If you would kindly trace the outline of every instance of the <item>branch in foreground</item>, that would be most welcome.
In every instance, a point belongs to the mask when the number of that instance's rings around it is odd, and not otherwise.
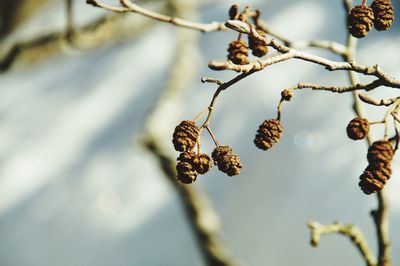
[[[354,85],[348,86],[326,86],[317,84],[305,83],[299,83],[294,87],[292,88],[295,90],[308,89],[324,91],[328,91],[336,93],[343,93],[355,91],[359,90],[363,90],[367,91],[372,90],[382,85],[384,83],[380,80],[376,80],[372,82],[367,84],[361,84],[359,83]]]
[[[388,99],[376,99],[366,94],[359,94],[358,96],[360,100],[368,104],[378,106],[388,106],[392,105],[395,101],[399,99],[399,97]]]
[[[351,224],[344,225],[338,222],[331,224],[326,225],[322,225],[315,221],[311,221],[307,224],[310,229],[311,237],[311,245],[315,247],[319,245],[321,235],[334,234],[340,234],[348,237],[351,242],[358,250],[365,261],[367,266],[376,266],[376,259],[368,245],[367,241],[364,236],[361,230],[357,227]]]
[[[371,214],[375,222],[378,240],[378,266],[391,266],[391,258],[390,249],[391,245],[389,237],[389,229],[388,231],[389,223],[389,204],[386,196],[383,191],[378,191],[377,195],[378,201],[378,206],[376,210],[371,211]]]
[[[221,61],[212,61],[209,65],[210,68],[216,70],[233,70],[239,72],[246,72],[252,70],[261,70],[271,65],[291,59],[298,59],[324,66],[329,71],[343,70],[352,71],[366,75],[374,76],[380,79],[386,87],[400,88],[400,80],[394,78],[385,73],[378,65],[370,66],[359,64],[353,61],[341,62],[329,60],[322,57],[299,51],[290,48],[277,42],[275,39],[261,36],[254,27],[249,26],[248,24],[237,20],[228,20],[225,24],[227,27],[241,33],[248,34],[268,46],[270,46],[282,54],[264,59],[257,60],[256,62],[245,65],[235,65],[229,62]]]
[[[145,9],[135,4],[128,0],[120,0],[122,7],[117,7],[108,5],[100,1],[96,0],[88,0],[85,2],[94,6],[102,8],[113,12],[122,13],[131,12],[140,14],[149,18],[164,22],[170,23],[174,25],[186,28],[197,30],[203,32],[211,32],[225,30],[226,28],[223,23],[217,22],[212,22],[208,24],[198,23],[193,22],[182,19],[176,17],[172,17],[155,12]]]

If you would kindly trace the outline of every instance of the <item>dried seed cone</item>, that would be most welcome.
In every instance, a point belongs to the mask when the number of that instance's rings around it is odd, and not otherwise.
[[[173,134],[173,140],[172,140],[175,150],[182,152],[192,150],[196,144],[197,138],[198,138],[200,129],[199,128],[195,123],[195,122],[190,120],[186,120],[181,122],[178,126],[177,125]]]
[[[279,120],[273,119],[269,119],[271,120],[266,120],[260,125],[254,140],[255,145],[259,148],[263,150],[267,150],[269,149],[276,143],[280,140],[283,130],[283,128]]]
[[[211,169],[212,165],[210,157],[206,154],[197,154],[193,159],[194,164],[195,162],[195,167],[198,173],[200,174],[204,174],[206,173]]]
[[[367,157],[368,161],[370,165],[382,164],[386,165],[390,165],[394,155],[392,146],[389,141],[382,140],[381,141],[377,141],[375,142],[369,147]]]
[[[178,158],[178,162],[176,167],[177,173],[177,179],[181,182],[185,184],[189,184],[194,182],[197,178],[198,174],[199,174],[196,168],[196,163],[195,165],[194,159],[197,155],[193,152],[182,152]]]
[[[374,24],[375,28],[379,31],[381,31],[389,29],[392,24],[394,20],[394,9],[392,5],[390,0],[375,0],[371,5],[372,10],[373,8],[374,16]]]
[[[282,91],[281,94],[281,98],[286,101],[290,101],[292,99],[293,95],[293,91],[289,89],[286,89]]]
[[[379,164],[375,165],[370,165],[368,166],[360,177],[360,180],[359,185],[361,189],[364,193],[368,195],[374,193],[383,189],[386,183],[390,177],[392,172],[391,169],[390,164]]]
[[[235,40],[229,44],[228,53],[228,60],[232,61],[234,64],[243,65],[248,64],[248,49],[244,41],[242,40]]]
[[[364,118],[357,117],[353,119],[352,119],[347,126],[346,131],[347,131],[347,135],[350,139],[355,140],[360,140],[365,138],[369,131],[369,122],[368,120]]]
[[[212,157],[215,165],[217,165],[219,170],[225,173],[229,176],[233,176],[239,174],[242,167],[239,156],[237,154],[233,153],[232,149],[228,146],[220,146],[216,148],[215,148],[212,154]]]
[[[240,7],[236,4],[235,4],[231,6],[228,13],[229,14],[229,18],[232,20],[236,19],[238,14],[239,8]]]
[[[268,49],[266,45],[262,42],[250,35],[248,36],[249,48],[252,50],[252,54],[257,57],[261,57],[268,53]],[[261,36],[265,37],[266,35],[266,33],[264,31],[257,29],[257,31]]]
[[[362,38],[368,35],[368,32],[372,29],[374,22],[374,14],[372,8],[369,7],[364,5],[356,5],[351,11],[348,18],[348,24],[349,22],[348,28],[351,35],[357,38]]]

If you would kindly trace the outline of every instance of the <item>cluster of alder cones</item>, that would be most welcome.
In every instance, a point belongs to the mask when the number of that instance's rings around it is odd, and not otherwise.
[[[244,39],[243,39],[241,34],[239,34],[238,38],[230,43],[228,49],[227,48],[228,53],[227,58],[233,63],[239,65],[244,65],[249,63],[248,53],[248,49],[250,49],[253,55],[257,57],[262,57],[268,53],[268,49],[266,45],[261,41],[257,39],[253,36],[248,35],[248,46]],[[231,20],[240,20],[243,22],[250,24],[249,17],[253,19],[257,32],[262,36],[266,36],[266,32],[262,30],[258,23],[258,19],[261,13],[258,10],[254,11],[247,6],[243,12],[239,13],[239,5],[232,5],[229,11],[229,16]]]
[[[233,152],[232,148],[228,146],[222,146],[215,142],[216,147],[211,154],[211,159],[209,155],[200,152],[200,137],[204,126],[198,127],[195,121],[191,120],[185,120],[180,122],[175,128],[172,139],[175,150],[181,152],[177,160],[176,171],[177,169],[177,179],[181,182],[185,184],[193,183],[197,179],[198,175],[207,173],[211,168],[213,164],[217,166],[219,170],[225,173],[229,176],[234,176],[239,174],[242,167],[239,156]],[[268,150],[281,139],[283,128],[279,119],[270,119],[264,121],[259,127],[255,136],[254,141],[255,146],[262,150]],[[281,101],[290,101],[293,95],[292,90],[284,89],[281,94]],[[197,146],[197,152],[195,150]]]
[[[376,30],[381,31],[389,29],[392,24],[394,20],[394,9],[392,4],[390,0],[374,0],[370,6],[365,5],[367,4],[363,0],[363,4],[354,6],[349,14],[348,21],[348,25],[349,31],[354,37],[358,38],[362,38],[368,35],[368,33],[374,26]]]
[[[394,154],[393,148],[391,144],[388,140],[377,140],[368,148],[367,159],[369,164],[361,175],[359,185],[363,192],[368,195],[376,192],[382,190],[392,173],[391,164]],[[356,117],[350,121],[347,127],[347,134],[350,139],[357,140],[365,139],[369,131],[369,121],[364,118]]]
[[[238,175],[242,167],[239,156],[233,152],[233,150],[228,146],[217,146],[211,154],[212,160],[209,155],[200,152],[199,145],[197,147],[197,152],[194,151],[197,144],[198,144],[202,129],[196,125],[195,121],[190,120],[186,120],[177,125],[173,134],[173,140],[172,140],[175,150],[181,152],[179,157],[176,159],[178,160],[176,168],[177,172],[177,178],[181,183],[189,184],[195,181],[199,174],[205,174],[211,169],[213,160],[214,165],[217,165],[219,170],[230,176]]]

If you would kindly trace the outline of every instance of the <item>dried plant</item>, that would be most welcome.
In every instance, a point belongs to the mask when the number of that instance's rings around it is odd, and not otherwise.
[[[394,20],[394,8],[389,0],[374,0],[368,7],[368,1],[364,0],[358,5],[351,0],[343,0],[346,16],[347,44],[325,41],[299,42],[286,39],[271,29],[262,18],[262,12],[247,6],[242,9],[237,5],[233,5],[227,12],[226,22],[199,23],[147,10],[129,0],[120,0],[120,6],[109,5],[99,0],[86,0],[88,4],[116,13],[136,13],[154,20],[201,32],[211,32],[231,30],[237,33],[237,37],[224,47],[220,48],[222,54],[226,49],[228,53],[226,60],[212,60],[208,65],[210,69],[217,71],[232,71],[240,73],[227,82],[211,77],[203,78],[201,82],[216,84],[216,90],[209,104],[195,116],[179,123],[172,135],[173,146],[180,154],[172,168],[174,161],[166,158],[153,139],[147,141],[147,146],[157,157],[164,168],[165,174],[172,180],[181,182],[174,184],[183,196],[190,190],[187,186],[197,180],[199,174],[206,174],[214,163],[220,171],[230,176],[239,175],[242,164],[238,156],[229,145],[220,145],[211,128],[212,117],[216,109],[216,101],[222,92],[255,73],[268,70],[268,66],[295,59],[322,66],[328,71],[347,71],[351,84],[347,86],[325,85],[300,82],[289,88],[283,88],[275,117],[264,119],[255,134],[254,144],[258,149],[269,150],[282,139],[284,142],[282,116],[284,106],[293,100],[295,94],[307,89],[343,94],[348,93],[353,94],[355,116],[343,131],[352,140],[367,140],[369,148],[367,154],[368,165],[360,177],[359,186],[366,195],[377,194],[378,206],[372,213],[376,228],[378,251],[376,255],[369,247],[366,238],[358,227],[348,224],[336,223],[325,225],[312,221],[308,223],[311,233],[311,245],[318,246],[322,234],[341,234],[349,238],[362,256],[367,266],[392,266],[388,225],[388,204],[384,191],[392,172],[391,163],[398,148],[399,138],[398,132],[400,97],[385,99],[375,99],[366,93],[381,87],[400,88],[400,79],[389,75],[377,65],[364,65],[355,61],[356,43],[354,38],[365,38],[374,27],[377,31],[389,30]],[[231,259],[217,259],[220,253],[210,251],[210,241],[202,241],[199,237],[199,242],[204,252],[208,265],[232,265]],[[371,121],[362,114],[362,104],[373,106],[384,106],[386,110],[380,121]],[[306,46],[327,50],[341,57],[343,61],[335,61],[302,51]],[[202,152],[201,139],[206,131],[213,141],[212,153],[208,154]],[[384,124],[385,133],[375,141],[371,140],[370,131],[373,125]],[[182,197],[185,203],[196,216],[203,211],[196,207],[196,197]],[[196,231],[204,233],[209,239],[213,239],[213,233],[207,234],[196,221],[195,215],[188,214]],[[69,22],[67,32],[70,40],[76,40],[76,31],[73,31],[73,25]],[[358,79],[358,75],[370,77],[372,81],[362,84]],[[9,67],[14,57],[9,55],[5,61]],[[392,131],[396,132],[393,137],[388,134]],[[223,246],[216,241],[218,248]]]

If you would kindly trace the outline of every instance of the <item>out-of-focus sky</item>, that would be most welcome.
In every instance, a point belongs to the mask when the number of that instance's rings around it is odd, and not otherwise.
[[[172,25],[160,24],[140,37],[91,51],[69,53],[57,56],[33,66],[19,67],[0,75],[0,266],[115,266],[202,265],[201,258],[177,197],[150,154],[137,144],[143,122],[168,77],[175,43],[176,30]],[[331,73],[309,63],[293,61],[273,66],[239,82],[220,96],[211,125],[220,142],[231,146],[240,156],[244,166],[240,176],[228,177],[214,169],[193,184],[209,195],[220,218],[223,239],[235,258],[245,265],[364,265],[353,245],[342,236],[325,236],[317,249],[309,247],[309,232],[305,222],[312,219],[325,223],[336,221],[356,223],[364,231],[372,247],[376,251],[374,227],[369,212],[376,204],[375,196],[365,196],[358,187],[358,178],[367,164],[365,143],[348,140],[344,131],[349,120],[353,118],[351,95],[334,95],[330,93],[305,91],[296,93],[291,103],[285,105],[282,117],[284,134],[280,142],[267,153],[256,149],[252,142],[258,125],[265,119],[274,118],[281,90],[298,82],[311,82],[329,85],[346,85],[346,73]],[[226,20],[230,4],[250,5],[263,11],[263,18],[276,30],[293,39],[302,40],[325,39],[344,42],[344,13],[340,0],[328,1],[281,1],[203,1],[199,19],[205,22]],[[207,61],[225,58],[228,43],[237,36],[232,32],[200,34],[198,54],[194,54],[199,72],[191,82],[179,117],[174,117],[174,124],[193,117],[208,104],[214,89],[213,85],[200,83],[200,77],[210,76],[227,80],[236,73],[214,72],[207,68]],[[367,64],[378,64],[391,75],[400,77],[399,24],[397,20],[389,32],[372,31],[368,37],[359,41],[358,61]],[[400,265],[400,231],[400,191],[399,160],[393,163],[393,175],[386,188],[391,200],[390,230],[393,242],[393,265]],[[60,3],[43,7],[42,16],[34,17],[13,38],[27,36],[64,26],[64,12]],[[103,12],[76,0],[77,20],[83,22]],[[381,88],[371,93],[376,97],[389,97],[397,95],[394,89]],[[375,121],[383,116],[384,108],[368,108],[368,117]],[[341,60],[325,51],[307,50],[337,60]],[[203,144],[205,151],[211,152],[212,146],[210,139],[204,139]],[[382,137],[382,128],[378,125],[373,138]],[[170,138],[163,140],[169,146]]]

